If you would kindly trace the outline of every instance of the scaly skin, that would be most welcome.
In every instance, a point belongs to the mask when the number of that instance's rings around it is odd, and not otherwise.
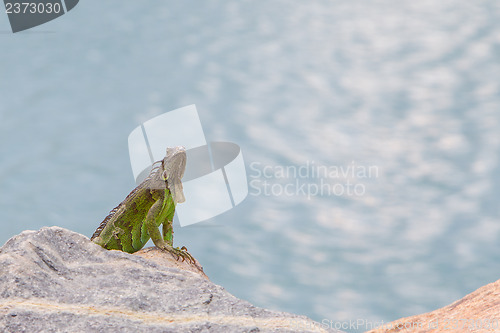
[[[167,148],[167,155],[163,160],[156,162],[149,176],[139,185],[116,207],[109,214],[101,223],[91,238],[92,241],[107,249],[114,249],[132,253],[142,249],[150,238],[157,247],[172,254],[177,257],[194,263],[194,259],[183,246],[181,249],[173,247],[173,230],[172,225],[176,204],[185,201],[182,191],[181,179],[184,173],[186,160],[186,155],[184,147]],[[158,231],[161,224],[163,232]]]

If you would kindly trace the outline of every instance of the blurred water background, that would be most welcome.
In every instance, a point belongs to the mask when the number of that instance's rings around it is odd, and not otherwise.
[[[171,1],[153,2],[82,1],[71,12],[47,24],[22,33],[11,34],[6,15],[0,14],[0,244],[23,230],[54,224],[90,236],[106,214],[134,187],[127,146],[127,135],[141,122],[178,107],[196,103],[208,140],[235,142],[241,146],[253,186],[247,199],[233,210],[198,225],[176,229],[174,244],[185,245],[202,264],[211,279],[235,295],[259,306],[307,315],[318,321],[327,320],[338,324],[355,320],[388,321],[442,307],[485,284],[498,280],[500,264],[500,170],[500,3],[496,1],[336,1]],[[363,195],[278,195],[263,195],[263,180],[276,185],[318,183],[317,177],[259,177],[258,173],[271,167],[298,167],[310,164],[332,167],[377,166],[377,176],[350,179],[364,188]],[[358,332],[370,327],[358,326],[346,331]],[[342,183],[346,180],[329,177],[326,181]]]

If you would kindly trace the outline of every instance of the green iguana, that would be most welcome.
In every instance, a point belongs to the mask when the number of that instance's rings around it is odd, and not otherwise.
[[[178,258],[187,259],[194,264],[194,259],[187,251],[185,247],[180,248],[173,248],[173,229],[172,225],[176,204],[185,201],[181,179],[184,173],[186,164],[186,152],[184,147],[167,148],[165,159],[154,163],[149,176],[139,185],[116,207],[110,213],[101,223],[92,236],[91,240],[107,249],[114,249],[132,253],[142,249],[150,238],[158,248],[170,252]],[[163,233],[162,235],[158,229],[161,224]]]

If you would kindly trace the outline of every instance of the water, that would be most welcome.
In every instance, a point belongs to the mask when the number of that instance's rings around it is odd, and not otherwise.
[[[239,143],[245,158],[249,180],[256,180],[248,198],[236,209],[198,225],[176,229],[174,243],[187,246],[213,280],[237,296],[262,307],[304,314],[318,321],[327,320],[339,325],[350,320],[387,321],[440,308],[485,284],[498,280],[500,245],[499,200],[500,96],[500,5],[492,1],[420,1],[416,3],[389,1],[297,1],[183,2],[165,1],[148,7],[142,3],[81,2],[73,11],[54,21],[22,34],[10,34],[6,15],[0,15],[0,205],[1,243],[23,230],[58,225],[90,236],[102,219],[134,186],[127,150],[127,136],[138,124],[159,114],[188,104],[196,104],[208,139]],[[272,195],[256,195],[265,180],[276,189],[318,183],[322,180],[343,183],[348,179],[363,186],[363,195]],[[282,177],[275,173],[268,179],[257,172],[281,167],[298,168],[307,164],[326,167],[377,166],[376,177]],[[347,331],[364,331],[365,325]]]

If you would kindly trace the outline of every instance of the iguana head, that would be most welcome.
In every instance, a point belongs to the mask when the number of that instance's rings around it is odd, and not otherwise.
[[[185,148],[181,146],[171,148],[167,148],[165,157],[163,160],[163,171],[162,175],[163,179],[167,181],[168,187],[172,195],[172,197],[175,203],[181,203],[185,201],[181,179],[183,177],[186,165],[186,152]]]

